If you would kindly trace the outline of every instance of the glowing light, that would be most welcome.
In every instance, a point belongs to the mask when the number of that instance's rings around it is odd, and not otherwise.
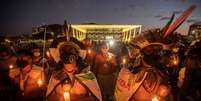
[[[122,62],[124,63],[122,64],[126,64],[126,58],[123,58]]]
[[[177,65],[177,61],[175,60],[173,61],[174,65]]]
[[[13,69],[14,66],[13,65],[9,65],[9,68],[12,69]]]
[[[176,56],[173,56],[173,65],[177,65],[179,60],[178,61],[178,56],[174,55]]]
[[[197,32],[194,30],[192,30],[192,34],[195,34]]]
[[[64,95],[63,93],[64,99],[66,101],[70,101],[70,93],[68,91],[64,91]]]
[[[172,51],[176,53],[179,51],[179,48],[173,48]]]
[[[46,53],[49,58],[50,56],[50,52],[48,50]]]
[[[9,39],[5,39],[5,43],[6,42],[10,43],[11,41]]]
[[[156,96],[152,98],[152,101],[159,101],[157,97],[158,96]]]
[[[91,54],[91,49],[88,49],[87,53],[88,51],[88,54]]]
[[[108,56],[110,60],[112,57],[111,55]]]
[[[40,87],[43,83],[43,81],[39,78],[37,82]]]
[[[159,91],[158,89],[159,93],[158,93],[160,97],[164,97],[168,95],[169,93],[169,89],[167,85],[163,85],[163,84],[159,86]]]
[[[112,47],[114,45],[114,41],[112,40],[110,40],[109,43]]]

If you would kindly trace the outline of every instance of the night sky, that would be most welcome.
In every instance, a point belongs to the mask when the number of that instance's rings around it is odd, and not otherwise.
[[[32,27],[43,24],[63,24],[64,19],[66,21],[73,24],[88,23],[111,24],[142,24],[144,29],[164,26],[168,21],[169,18],[174,11],[178,14],[182,11],[186,9],[190,4],[195,4],[197,7],[193,13],[188,19],[178,30],[179,32],[186,33],[189,25],[193,23],[201,20],[201,0],[0,0],[0,10],[1,14],[0,21],[0,32],[6,34],[14,35],[31,33]]]

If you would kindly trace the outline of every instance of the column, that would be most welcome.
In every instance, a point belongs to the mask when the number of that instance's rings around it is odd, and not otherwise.
[[[136,28],[132,29],[134,30],[134,32],[133,35],[134,33],[133,38],[136,36]]]

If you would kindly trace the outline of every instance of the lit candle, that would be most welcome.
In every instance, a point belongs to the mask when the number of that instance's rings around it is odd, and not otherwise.
[[[70,93],[68,91],[64,91],[64,95],[63,93],[64,99],[66,101],[70,101]]]
[[[126,59],[124,57],[122,61],[124,65],[125,63],[126,65]]]
[[[152,101],[159,101],[157,97],[158,96],[154,96],[152,99]]]
[[[177,65],[177,60],[175,60],[173,61],[174,65]]]
[[[43,83],[41,79],[39,78],[37,82],[39,86],[39,88],[42,84]]]
[[[111,57],[113,56],[109,55],[109,59],[113,58]]]
[[[8,68],[13,69],[13,65],[12,64],[8,66],[10,67]]]
[[[179,48],[174,48],[171,50],[175,53],[177,53],[179,50]]]
[[[173,64],[176,65],[178,64],[178,56],[174,55],[176,56],[173,56]]]
[[[88,49],[88,54],[91,54],[91,49]]]
[[[49,58],[50,56],[50,52],[48,51],[47,50],[46,54]]]

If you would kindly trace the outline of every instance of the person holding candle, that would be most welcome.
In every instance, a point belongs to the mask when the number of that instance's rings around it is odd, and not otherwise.
[[[167,45],[159,41],[160,37],[160,36],[157,30],[153,30],[152,29],[153,33],[149,33],[145,32],[138,36],[134,38],[131,42],[127,47],[128,63],[124,65],[122,67],[116,82],[115,95],[116,101],[172,101],[171,92],[171,87],[169,79],[168,66],[168,65],[171,61],[169,57],[172,56],[171,51]],[[159,35],[154,40],[153,38],[154,34],[155,35]]]
[[[85,57],[86,62],[90,65],[92,72],[94,72],[94,68],[93,68],[95,56],[96,56],[96,52],[94,48],[93,50],[92,44],[93,46],[93,41],[91,39],[87,38],[82,41],[82,42],[85,46],[87,51],[86,58]]]
[[[103,42],[100,47],[100,53],[97,54],[94,60],[95,61],[94,64],[94,72],[97,76],[97,79],[101,89],[103,96],[104,101],[109,101],[113,100],[114,89],[115,87],[115,82],[117,77],[116,73],[117,75],[117,70],[118,70],[117,66],[116,57],[113,53],[109,52],[109,44],[107,42]]]
[[[32,60],[33,54],[29,50],[25,49],[22,49],[17,52],[18,53],[18,57],[16,61],[17,68],[12,69],[9,74],[12,79],[19,85],[21,91],[21,95],[22,95],[20,98],[21,101],[43,101],[44,93],[46,88],[45,85],[45,80],[43,68],[35,65],[33,63],[33,58]]]
[[[102,101],[101,94],[97,81],[94,75],[91,71],[88,70],[88,65],[85,64],[83,60],[83,58],[81,58],[79,53],[80,51],[80,47],[74,42],[70,42],[72,41],[68,42],[62,42],[58,45],[59,57],[60,59],[57,66],[57,70],[54,72],[53,73],[51,77],[47,88],[46,99],[48,101]]]
[[[6,66],[0,65],[0,100],[3,101],[19,101],[16,99],[17,95],[18,91],[19,91],[19,87],[17,85],[9,76],[9,68]],[[2,56],[1,52],[0,55],[1,56]]]
[[[17,58],[16,57],[12,52],[10,48],[4,45],[0,45],[0,66],[1,68],[5,68],[12,69],[16,67],[16,66],[15,62]]]

